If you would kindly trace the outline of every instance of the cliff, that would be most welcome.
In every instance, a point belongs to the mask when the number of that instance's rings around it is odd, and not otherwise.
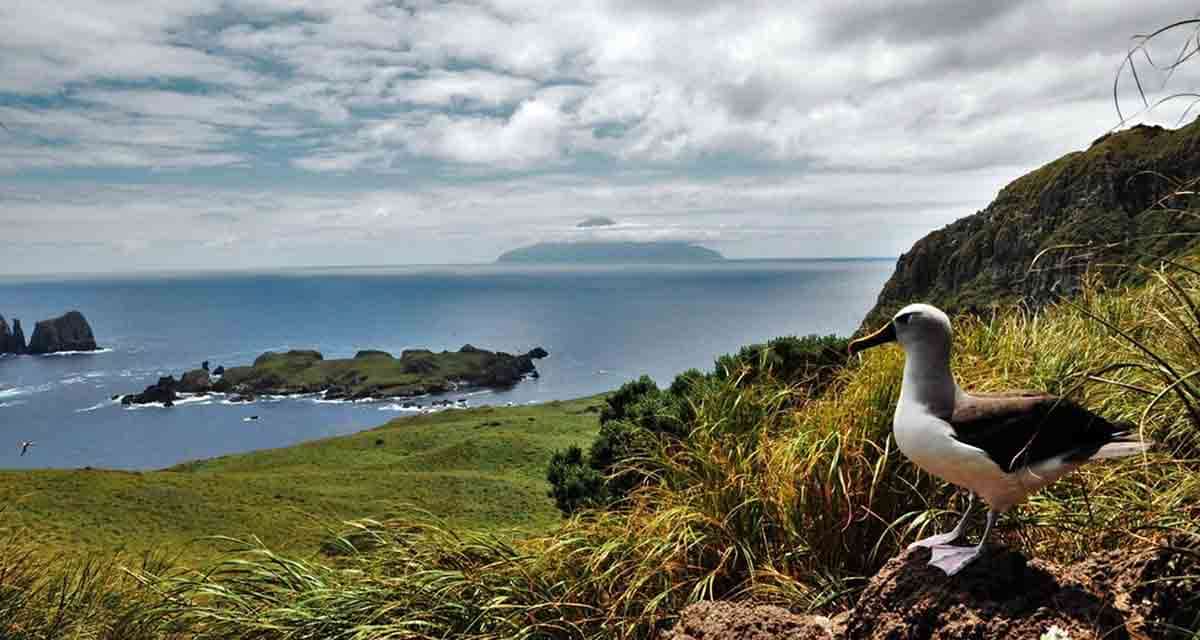
[[[541,243],[509,251],[501,255],[496,261],[502,263],[513,263],[604,264],[671,264],[721,261],[725,259],[720,253],[694,244],[683,242],[577,242],[573,243]]]
[[[71,311],[59,317],[38,322],[29,341],[28,352],[32,354],[41,354],[65,351],[91,351],[97,349],[92,329],[80,311]]]
[[[926,301],[951,312],[981,312],[995,305],[1022,300],[1036,307],[1077,289],[1089,268],[1110,280],[1124,270],[1114,266],[1150,262],[1157,256],[1167,256],[1197,244],[1200,221],[1193,215],[1178,212],[1186,203],[1179,198],[1159,202],[1185,181],[1200,177],[1200,124],[1200,120],[1178,130],[1141,126],[1103,136],[1086,150],[1071,153],[1009,183],[988,207],[925,236],[898,260],[895,272],[882,289],[876,304],[864,320],[864,327],[876,325],[907,302]],[[1031,272],[1030,265],[1040,252],[1063,245],[1077,245],[1071,249],[1047,251]]]

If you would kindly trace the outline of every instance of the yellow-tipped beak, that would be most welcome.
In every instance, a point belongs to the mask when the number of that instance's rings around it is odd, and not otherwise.
[[[859,339],[852,341],[848,346],[849,355],[853,355],[869,348],[897,340],[894,323],[889,321],[884,327],[874,333]]]

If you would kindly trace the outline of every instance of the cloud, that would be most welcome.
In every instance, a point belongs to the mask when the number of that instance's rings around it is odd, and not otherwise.
[[[31,247],[55,225],[98,220],[98,244],[72,258],[106,264],[207,264],[204,248],[223,251],[229,264],[388,261],[390,243],[405,240],[405,261],[483,260],[515,244],[555,237],[701,238],[729,255],[895,254],[926,230],[983,207],[1005,181],[1087,143],[1118,122],[1110,91],[1131,36],[1196,12],[1183,1],[1144,6],[1114,1],[971,3],[931,0],[849,4],[643,0],[599,0],[567,4],[545,0],[432,1],[317,0],[302,7],[283,0],[164,0],[109,4],[69,0],[50,4],[19,1],[0,8],[0,161],[0,226],[21,231]],[[40,268],[48,251],[28,250],[0,268]],[[1193,88],[1199,78],[1189,65],[1165,87]],[[1142,115],[1147,122],[1173,123],[1182,106]],[[605,215],[621,223],[578,230],[580,218]],[[189,245],[178,238],[182,227],[207,238]],[[1161,95],[1163,78],[1149,72],[1142,80]]]

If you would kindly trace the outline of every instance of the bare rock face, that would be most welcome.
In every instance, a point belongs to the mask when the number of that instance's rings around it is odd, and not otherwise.
[[[671,630],[660,636],[662,640],[829,640],[834,638],[829,620],[817,617],[795,615],[780,607],[765,605],[754,606],[725,602],[701,602],[690,606],[683,610],[677,623]]]
[[[1100,138],[1088,150],[1070,153],[1008,184],[988,207],[925,236],[897,261],[896,268],[864,322],[864,328],[876,326],[909,302],[929,302],[952,313],[986,311],[990,306],[1021,300],[1035,307],[1078,289],[1084,275],[1093,265],[1143,263],[1195,245],[1200,238],[1186,233],[1200,230],[1200,222],[1191,216],[1172,214],[1152,205],[1172,191],[1171,181],[1190,179],[1200,174],[1200,120],[1176,131],[1141,125]],[[1115,276],[1129,269],[1100,269],[1099,275]],[[1032,271],[1031,263],[1042,251],[1046,251]]]
[[[77,311],[70,311],[62,316],[37,322],[27,350],[33,354],[42,354],[66,351],[91,351],[97,349],[92,329],[82,314]]]
[[[838,616],[836,625],[818,617],[795,615],[779,608],[729,602],[703,603],[684,609],[675,628],[662,637],[670,640],[789,638],[832,638],[840,640],[939,640],[1025,638],[1036,640],[1056,628],[1070,640],[1187,639],[1200,627],[1200,541],[1177,539],[1154,545],[1136,546],[1094,554],[1082,562],[1063,567],[1004,548],[992,548],[956,576],[949,577],[927,564],[929,553],[925,548],[893,558],[870,580],[853,609]]]

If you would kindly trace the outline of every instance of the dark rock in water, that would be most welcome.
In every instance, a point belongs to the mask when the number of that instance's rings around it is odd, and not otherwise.
[[[1200,173],[1200,121],[1176,130],[1140,125],[1104,136],[1084,151],[1072,152],[1007,184],[986,208],[925,236],[901,257],[862,326],[876,328],[900,308],[911,302],[931,302],[953,315],[958,312],[986,312],[991,306],[1018,301],[1035,308],[1078,290],[1088,273],[1110,280],[1137,275],[1136,264],[1157,264],[1160,257],[1169,257],[1200,244],[1200,218],[1176,213],[1191,206],[1180,198],[1170,196],[1179,186]],[[1131,268],[1107,269],[1117,263]]]
[[[224,374],[225,370],[224,366],[219,365],[212,371],[212,375],[220,376]]]
[[[374,357],[385,357],[391,359],[393,356],[388,352],[380,350],[360,350],[355,354],[354,359],[360,359]]]
[[[526,354],[529,358],[534,359],[540,359],[548,357],[549,353],[542,347],[538,346],[531,350]]]
[[[21,327],[20,320],[14,318],[12,330],[2,316],[0,317],[0,354],[21,354],[26,352],[25,338]]]
[[[191,393],[203,393],[209,391],[212,386],[210,375],[206,369],[202,368],[189,371],[183,374],[177,386],[178,392]]]
[[[7,323],[2,315],[0,315],[0,354],[13,353],[11,350],[10,345],[12,338],[12,333]]]
[[[59,317],[37,322],[28,347],[29,354],[42,354],[66,351],[91,351],[97,349],[92,329],[82,314],[77,311],[71,311]]]
[[[12,334],[10,345],[12,349],[11,353],[23,354],[28,352],[26,341],[20,319],[14,318]]]
[[[178,382],[172,376],[162,377],[153,385],[148,386],[142,393],[127,395],[121,398],[122,405],[161,403],[167,406],[172,406],[177,397]]]
[[[230,402],[239,403],[244,403],[253,402],[256,400],[256,396],[252,393],[236,394],[228,399]]]

